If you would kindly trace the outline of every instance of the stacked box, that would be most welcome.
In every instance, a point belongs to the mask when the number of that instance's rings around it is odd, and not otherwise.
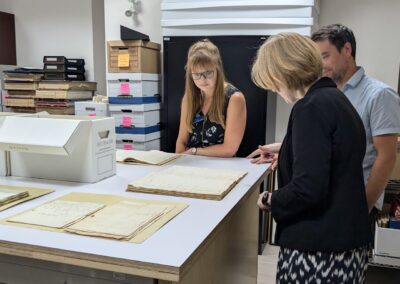
[[[116,132],[117,148],[122,149],[149,150],[159,150],[161,134],[160,117],[161,100],[160,93],[160,74],[136,73],[109,73],[107,76],[109,107],[110,115],[115,118]]]
[[[53,81],[43,81],[39,82],[37,91],[36,92],[36,107],[37,111],[46,111],[51,114],[56,114],[71,115],[75,113],[75,102],[80,101],[91,100],[97,87],[97,82],[63,81]]]
[[[75,115],[82,116],[109,116],[108,105],[109,104],[101,102],[85,101],[78,101],[76,102],[75,103]]]
[[[120,40],[116,41],[108,41],[108,73],[146,73],[159,74],[161,70],[160,67],[160,45],[149,41],[137,40],[133,40],[123,41]]]
[[[12,70],[10,71],[4,71],[4,91],[2,91],[2,104],[9,109],[14,112],[32,113],[36,112],[36,106],[35,101],[36,89],[38,88],[38,84],[44,74],[31,73],[28,71],[16,71]]]
[[[43,60],[44,66],[44,80],[60,80],[81,81],[85,81],[85,69],[84,67],[85,63],[84,59],[69,59],[63,56],[44,56]]]

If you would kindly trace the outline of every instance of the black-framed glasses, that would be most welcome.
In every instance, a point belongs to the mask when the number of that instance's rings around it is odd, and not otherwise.
[[[192,79],[195,80],[200,80],[202,76],[205,79],[210,79],[214,77],[214,70],[207,70],[207,71],[199,73],[191,73]]]

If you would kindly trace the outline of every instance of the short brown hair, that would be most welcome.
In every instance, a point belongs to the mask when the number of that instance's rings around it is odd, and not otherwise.
[[[297,33],[289,32],[285,32],[269,37],[258,50],[257,56],[252,68],[252,79],[255,84],[264,89],[270,89],[274,91],[279,90],[277,83],[284,84],[288,89],[295,90],[302,90],[309,85],[322,76],[322,72],[323,64],[321,56],[314,42],[310,39]]]
[[[356,56],[356,42],[355,37],[351,29],[343,25],[339,24],[334,24],[330,25],[324,26],[314,33],[311,38],[315,42],[324,40],[328,40],[331,44],[335,46],[339,53],[342,49],[346,42],[350,43],[352,50],[352,55],[355,60]]]

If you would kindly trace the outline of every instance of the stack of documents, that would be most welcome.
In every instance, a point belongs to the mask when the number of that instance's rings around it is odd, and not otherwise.
[[[117,150],[116,155],[116,161],[118,162],[130,164],[135,164],[158,165],[162,165],[167,163],[179,157],[179,154],[171,153],[155,150],[146,151],[128,150]]]
[[[10,222],[21,223],[41,226],[55,228],[64,228],[88,216],[104,207],[104,205],[95,203],[67,201],[63,200],[56,200],[40,206],[16,216],[7,220]]]
[[[63,232],[68,232],[83,235],[101,237],[117,240],[122,240],[137,243],[141,243],[153,234],[188,206],[182,203],[140,199],[109,195],[77,193],[72,193],[60,198],[18,214],[2,221],[2,224],[13,224],[17,226],[40,229],[48,231]]]
[[[79,234],[86,235],[128,240],[147,228],[173,208],[171,205],[138,203],[139,202],[124,201],[108,206],[92,216],[81,221],[67,228],[66,231]]]
[[[26,190],[5,189],[0,189],[0,206],[10,203],[14,201],[19,200],[28,196],[29,196],[29,192]]]
[[[220,200],[248,173],[243,171],[224,170],[181,166],[173,166],[164,170],[156,172],[152,172],[146,175],[142,178],[129,184],[127,190],[131,191],[161,194],[180,196],[209,199]]]

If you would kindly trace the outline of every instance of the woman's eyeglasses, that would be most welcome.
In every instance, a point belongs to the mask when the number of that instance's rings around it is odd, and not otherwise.
[[[207,71],[199,73],[191,73],[192,79],[195,80],[200,80],[202,76],[205,79],[210,79],[214,77],[214,70],[207,70]]]

